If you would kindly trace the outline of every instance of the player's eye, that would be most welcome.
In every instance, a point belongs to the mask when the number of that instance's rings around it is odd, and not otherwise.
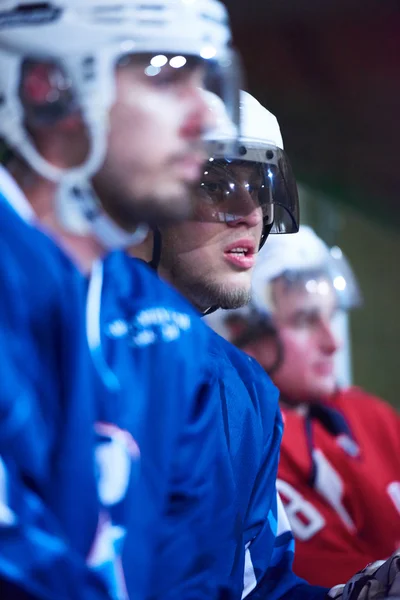
[[[222,183],[218,182],[207,181],[200,184],[200,190],[203,198],[207,201],[213,204],[219,203],[226,199],[227,194],[226,185]]]
[[[186,80],[188,74],[186,69],[175,69],[167,65],[161,68],[155,68],[150,65],[150,66],[145,69],[145,74],[149,77],[149,81],[154,85],[158,87],[166,87],[178,84]]]
[[[299,313],[292,318],[291,324],[296,328],[310,328],[315,327],[319,322],[319,316],[312,313]]]

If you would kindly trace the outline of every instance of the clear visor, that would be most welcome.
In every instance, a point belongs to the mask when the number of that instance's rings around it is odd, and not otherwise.
[[[201,221],[209,221],[232,222],[257,211],[262,216],[265,227],[271,227],[271,233],[292,233],[298,231],[299,223],[299,203],[296,183],[287,158],[283,151],[272,146],[270,150],[258,150],[256,154],[252,152],[251,160],[244,158],[236,158],[232,160],[224,158],[211,158],[205,166],[200,185],[196,191],[195,218]],[[269,155],[272,162],[266,162]]]
[[[327,267],[329,275],[336,293],[339,307],[344,310],[348,310],[359,307],[363,304],[363,298],[358,281],[352,269],[348,260],[339,247],[334,247],[330,249],[330,256]]]
[[[61,60],[54,61],[25,60],[22,66],[20,82],[20,97],[25,113],[27,130],[33,125],[46,125],[72,115],[87,120],[88,106],[94,116],[103,114],[97,110],[98,105],[102,105],[105,95],[110,95],[110,89],[114,86],[117,72],[124,69],[131,77],[132,93],[137,86],[137,96],[142,91],[151,90],[161,98],[167,98],[169,108],[175,99],[177,108],[182,116],[182,129],[190,130],[194,146],[202,151],[204,161],[208,155],[206,143],[203,139],[204,132],[212,129],[215,125],[215,117],[207,102],[205,92],[211,92],[213,96],[219,98],[232,125],[231,148],[237,148],[237,141],[239,118],[239,92],[240,70],[234,51],[227,53],[223,59],[186,55],[176,55],[159,53],[143,54],[132,54],[118,53],[114,48],[109,61],[98,63],[94,57],[88,57],[82,64],[83,73],[71,72],[71,66]],[[77,158],[75,166],[84,163],[90,151],[89,147]],[[160,101],[160,110],[164,111],[166,121],[170,118]],[[85,97],[85,113],[83,112],[80,98]]]
[[[269,319],[274,315],[278,307],[275,282],[279,283],[281,291],[299,290],[311,298],[316,299],[318,303],[323,303],[332,298],[336,309],[347,311],[362,305],[362,297],[358,283],[348,262],[338,247],[334,248],[325,263],[319,267],[307,270],[286,271],[278,277],[270,281],[254,280],[253,285],[253,294],[252,303],[255,311]]]
[[[239,113],[241,71],[240,62],[237,54],[232,50],[226,52],[223,57],[212,55],[210,47],[210,54],[203,50],[203,56],[191,55],[178,55],[165,53],[137,54],[123,56],[118,62],[118,66],[131,65],[141,77],[142,81],[160,88],[170,94],[175,91],[181,98],[186,98],[188,102],[197,102],[197,110],[201,107],[203,114],[199,130],[202,135],[216,127],[218,116],[214,111],[210,98],[215,98],[220,101],[225,115],[231,125],[230,136],[232,143],[231,148],[236,150],[239,131],[240,111]]]

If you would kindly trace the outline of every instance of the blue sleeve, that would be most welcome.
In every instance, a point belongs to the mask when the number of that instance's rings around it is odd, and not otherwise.
[[[44,600],[60,600],[74,598],[85,600],[106,600],[109,596],[98,577],[87,566],[84,557],[69,544],[58,519],[39,491],[44,488],[49,479],[48,466],[52,452],[48,434],[50,423],[43,413],[37,389],[28,375],[27,362],[31,366],[37,364],[36,347],[31,342],[27,310],[29,299],[26,294],[25,277],[7,244],[1,238],[0,243],[0,487],[0,597],[5,600],[16,600],[34,597]],[[72,505],[69,510],[76,512]],[[55,407],[58,401],[54,398]]]
[[[216,380],[210,375],[210,379],[200,387],[180,438],[178,451],[175,453],[168,510],[163,522],[162,540],[157,551],[157,560],[152,575],[152,589],[151,598],[197,600],[210,600],[217,597],[227,585],[223,580],[222,573],[217,572],[218,558],[228,544],[228,537],[232,528],[232,513],[230,507],[219,503],[217,472],[217,458],[221,449],[217,446],[221,440],[217,426],[219,414]]]
[[[259,473],[253,494],[250,509],[252,513],[252,521],[260,524],[255,536],[246,549],[245,560],[244,597],[254,600],[323,600],[329,590],[316,586],[312,586],[294,574],[292,568],[294,553],[294,539],[282,504],[276,490],[276,479],[283,426],[279,408],[275,418],[274,430],[266,450],[264,461]]]
[[[19,271],[8,246],[1,239],[0,244],[0,377],[1,384],[0,397],[0,455],[5,452],[14,457],[18,465],[23,465],[24,471],[28,476],[43,478],[44,472],[45,456],[47,452],[44,431],[45,425],[34,399],[35,394],[23,367],[29,358],[30,364],[35,364],[35,357],[31,349],[25,343],[28,327],[26,310]]]
[[[28,598],[31,594],[43,600],[60,600],[73,598],[89,600],[106,600],[109,596],[96,576],[87,566],[84,559],[67,544],[57,520],[41,498],[30,486],[45,479],[45,468],[49,450],[46,440],[44,422],[37,405],[32,389],[16,368],[18,355],[19,339],[13,338],[9,319],[6,326],[0,326],[0,378],[1,382],[0,405],[0,593],[3,600]],[[4,317],[4,293],[0,313]]]
[[[72,550],[65,541],[61,530],[54,518],[44,505],[39,497],[25,484],[16,467],[8,460],[0,458],[0,583],[1,597],[5,600],[30,598],[32,594],[41,600],[69,600],[73,598],[79,600],[108,600],[109,596],[100,580],[86,565],[82,557]]]

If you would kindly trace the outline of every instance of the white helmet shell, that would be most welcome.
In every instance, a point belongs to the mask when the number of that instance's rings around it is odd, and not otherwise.
[[[276,117],[257,100],[248,92],[242,91],[240,102],[240,117],[241,131],[240,140],[242,144],[258,144],[270,146],[275,146],[283,150],[284,148],[280,127]]]
[[[206,134],[206,139],[210,144],[210,153],[216,158],[228,155],[232,159],[236,158],[239,160],[243,160],[243,146],[248,150],[252,148],[259,149],[274,147],[283,150],[283,140],[277,118],[248,92],[241,90],[240,95],[240,135],[238,140],[241,151],[237,148],[235,152],[230,152],[230,145],[232,141],[237,139],[236,132],[223,104],[215,94],[208,94],[207,98],[210,109],[214,114],[216,124],[214,128]]]
[[[39,3],[34,0],[3,0],[1,4],[0,17],[1,45],[9,45],[10,50],[23,55],[45,57],[49,57],[88,53],[95,54],[105,46],[131,42],[131,47],[125,48],[126,52],[144,53],[162,51],[166,53],[182,53],[210,57],[225,48],[231,37],[226,8],[217,0],[160,0],[156,3],[151,0],[122,0],[116,3],[111,0],[58,0],[46,3]]]

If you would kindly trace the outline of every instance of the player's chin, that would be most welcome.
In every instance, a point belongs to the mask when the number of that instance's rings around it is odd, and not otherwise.
[[[247,305],[250,300],[251,282],[246,282],[235,280],[235,281],[225,278],[222,285],[224,302],[222,304],[222,308],[227,309],[236,309]]]
[[[249,293],[251,288],[252,272],[250,271],[237,271],[233,272],[227,270],[224,281],[225,285],[232,290],[239,291],[243,293]]]
[[[313,396],[319,398],[324,401],[332,397],[335,391],[337,386],[336,379],[333,375],[328,377],[320,377],[314,380],[314,386],[313,384],[314,392]]]

